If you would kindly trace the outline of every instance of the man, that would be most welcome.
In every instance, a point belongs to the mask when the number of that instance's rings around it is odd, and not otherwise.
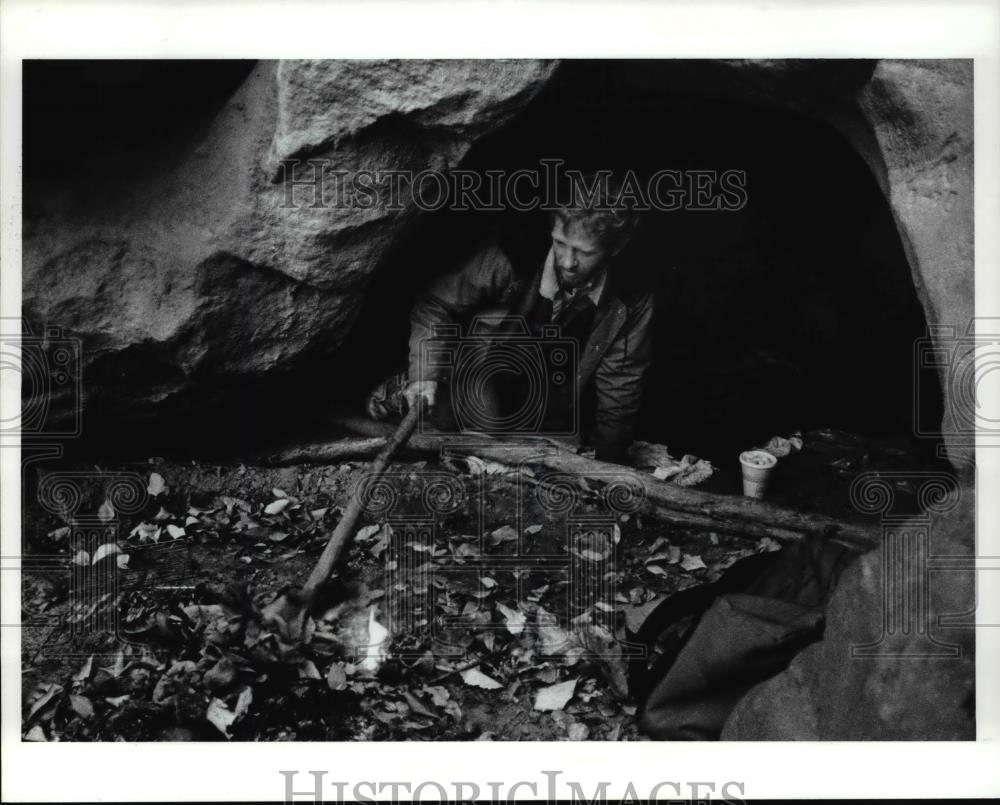
[[[491,421],[504,422],[505,411],[525,400],[524,378],[513,372],[503,375],[467,371],[464,375],[485,378],[482,386],[472,390],[455,388],[455,375],[468,367],[444,366],[427,360],[426,342],[445,326],[478,321],[473,330],[477,339],[498,340],[527,328],[534,337],[558,327],[561,337],[577,343],[576,387],[558,386],[559,372],[552,372],[550,387],[536,398],[547,407],[537,433],[564,433],[567,422],[577,422],[570,408],[579,402],[584,413],[584,435],[595,447],[597,460],[626,463],[640,403],[644,379],[651,357],[652,294],[644,292],[625,292],[615,261],[629,240],[636,219],[629,211],[610,203],[617,198],[607,186],[586,202],[578,200],[556,209],[551,216],[551,244],[548,253],[526,263],[514,259],[492,238],[460,269],[435,281],[412,308],[409,371],[400,393],[410,406],[422,397],[430,410],[468,404],[493,409]],[[384,387],[369,398],[368,412],[379,418],[392,408]],[[490,362],[481,352],[477,361]],[[523,323],[511,330],[512,322]]]

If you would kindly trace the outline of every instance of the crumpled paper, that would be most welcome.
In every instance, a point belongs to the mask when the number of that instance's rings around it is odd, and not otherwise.
[[[783,458],[793,453],[799,452],[803,446],[803,440],[800,432],[796,432],[786,438],[778,436],[774,436],[764,445],[755,449],[762,450],[771,454],[777,458]]]
[[[706,480],[714,473],[715,469],[710,462],[693,455],[686,454],[679,460],[670,455],[666,446],[642,441],[635,441],[630,450],[630,455],[633,465],[640,469],[650,471],[658,480],[667,480],[682,486],[693,486]]]

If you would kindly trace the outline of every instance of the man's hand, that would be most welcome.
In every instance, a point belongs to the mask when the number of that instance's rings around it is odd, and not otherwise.
[[[411,409],[417,404],[418,399],[423,398],[425,401],[425,406],[428,410],[432,409],[435,403],[435,399],[438,385],[438,381],[430,381],[425,380],[412,382],[403,390],[403,395]]]

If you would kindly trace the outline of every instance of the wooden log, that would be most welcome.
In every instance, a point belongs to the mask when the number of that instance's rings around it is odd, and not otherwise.
[[[645,512],[660,520],[686,527],[759,538],[766,536],[785,542],[807,536],[817,536],[832,539],[860,550],[868,550],[879,545],[880,529],[869,524],[846,521],[824,515],[800,512],[750,497],[711,493],[658,480],[650,474],[584,457],[551,440],[537,439],[535,443],[515,442],[467,435],[422,432],[411,435],[406,449],[411,452],[462,457],[473,456],[512,467],[527,466],[536,471],[540,468],[551,473],[564,473],[584,478],[599,485],[615,479],[639,486],[646,499]],[[303,463],[345,460],[352,449],[356,458],[364,458],[380,449],[393,426],[359,417],[339,416],[332,421],[341,427],[365,435],[365,439],[345,440],[303,447],[264,459],[264,463],[273,463],[276,458],[283,458],[282,463]]]
[[[258,463],[270,466],[282,466],[305,463],[335,463],[343,461],[374,458],[386,444],[386,438],[381,436],[362,438],[346,438],[324,443],[302,445],[256,459]]]

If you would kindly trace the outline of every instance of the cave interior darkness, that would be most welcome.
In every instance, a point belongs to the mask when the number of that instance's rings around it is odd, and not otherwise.
[[[648,379],[636,438],[667,444],[675,456],[691,453],[722,462],[772,436],[832,427],[901,445],[928,459],[937,445],[912,439],[914,410],[913,352],[915,340],[925,335],[925,320],[889,206],[866,164],[831,126],[794,113],[662,89],[656,75],[671,65],[628,62],[571,62],[514,122],[473,148],[462,166],[480,170],[537,167],[542,158],[558,158],[583,171],[633,169],[642,180],[661,169],[745,170],[748,203],[740,211],[653,211],[645,214],[621,265],[656,291],[655,361]],[[420,231],[395,254],[374,279],[368,301],[332,375],[349,378],[362,393],[405,357],[408,307],[429,276],[459,264],[494,227],[513,242],[544,248],[548,235],[548,215],[540,212],[496,214],[444,210],[429,214]],[[922,383],[919,416],[940,420],[940,388]]]
[[[913,348],[926,323],[890,209],[868,167],[834,128],[796,113],[725,99],[698,90],[697,81],[679,82],[672,62],[569,61],[513,121],[475,145],[460,167],[513,170],[556,157],[581,170],[632,168],[642,178],[662,169],[744,170],[748,202],[740,211],[647,212],[621,263],[656,290],[655,354],[636,437],[668,445],[675,456],[691,453],[729,464],[738,452],[780,434],[832,427],[888,441],[929,462],[938,443],[913,439]],[[154,428],[91,420],[90,435],[75,447],[109,452],[145,449],[149,454],[222,457],[320,434],[324,413],[336,405],[360,406],[366,391],[405,359],[409,307],[430,276],[453,267],[495,226],[521,245],[545,245],[549,225],[544,213],[491,213],[445,210],[427,214],[375,273],[357,324],[341,348],[273,381],[231,385],[212,408],[195,416],[165,407]],[[108,154],[152,150],[198,134],[246,75],[251,62],[119,64],[95,63],[84,71],[38,66],[25,70],[25,183],[71,174],[82,163]],[[73,156],[53,148],[55,114],[74,116],[82,135]],[[940,389],[921,384],[920,415],[938,421],[942,407]],[[382,126],[407,125],[389,118]]]

